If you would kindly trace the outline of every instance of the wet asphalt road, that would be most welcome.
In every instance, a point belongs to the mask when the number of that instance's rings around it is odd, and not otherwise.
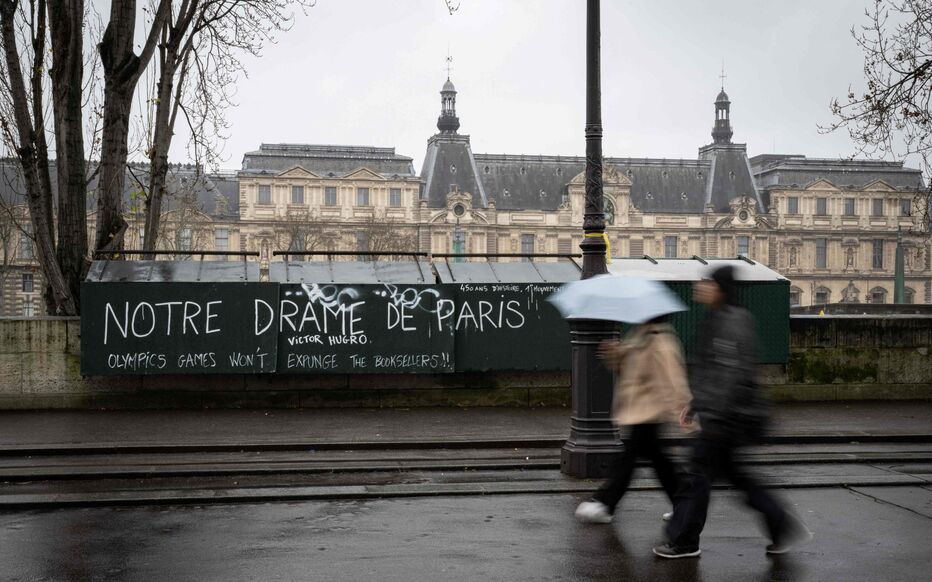
[[[624,500],[620,520],[609,526],[580,525],[571,518],[579,495],[519,495],[231,505],[76,509],[0,513],[0,565],[3,581],[76,581],[90,580],[173,581],[371,580],[384,581],[564,580],[595,581],[905,581],[924,580],[932,569],[932,487],[887,487],[856,490],[837,488],[781,491],[808,523],[817,537],[794,554],[778,559],[764,557],[764,540],[753,516],[742,508],[733,492],[719,492],[713,505],[699,560],[659,561],[649,553],[662,531],[659,517],[668,504],[657,492],[632,492]]]

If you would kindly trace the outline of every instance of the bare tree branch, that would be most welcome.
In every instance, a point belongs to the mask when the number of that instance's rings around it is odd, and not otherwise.
[[[913,207],[920,220],[919,231],[929,234],[932,199],[932,112],[929,105],[932,98],[932,0],[875,0],[865,14],[868,23],[851,31],[856,43],[864,55],[865,88],[856,90],[850,87],[845,99],[832,101],[830,107],[836,121],[820,129],[824,132],[845,130],[856,145],[858,154],[904,159],[916,157],[927,179],[925,184],[916,184],[916,194]]]

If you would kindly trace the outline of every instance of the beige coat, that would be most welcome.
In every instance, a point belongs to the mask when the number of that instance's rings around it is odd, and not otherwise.
[[[616,383],[613,402],[613,421],[619,425],[628,425],[666,422],[674,420],[691,401],[682,351],[679,342],[670,326],[665,324],[646,324],[637,327],[619,344],[604,354],[607,365],[616,369]]]

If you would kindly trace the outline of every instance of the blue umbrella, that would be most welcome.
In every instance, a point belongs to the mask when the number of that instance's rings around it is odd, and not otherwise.
[[[663,283],[653,280],[626,276],[601,275],[591,278],[567,283],[547,299],[554,304],[566,319],[597,319],[639,324],[663,315],[688,310],[685,304]]]

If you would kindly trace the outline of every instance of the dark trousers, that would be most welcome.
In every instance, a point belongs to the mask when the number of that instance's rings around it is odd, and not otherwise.
[[[628,488],[638,458],[643,458],[650,461],[664,490],[672,501],[679,488],[679,483],[673,464],[661,449],[659,438],[660,424],[640,424],[631,426],[630,435],[624,441],[624,451],[614,463],[609,480],[593,495],[594,499],[606,505],[613,511]]]
[[[690,463],[682,487],[676,494],[674,515],[666,530],[669,541],[674,545],[689,548],[698,547],[700,536],[706,521],[712,483],[718,478],[725,478],[746,495],[745,503],[763,515],[770,538],[776,542],[788,524],[788,514],[779,502],[758,483],[756,479],[734,461],[736,446],[733,440],[721,435],[703,433],[696,439]]]

